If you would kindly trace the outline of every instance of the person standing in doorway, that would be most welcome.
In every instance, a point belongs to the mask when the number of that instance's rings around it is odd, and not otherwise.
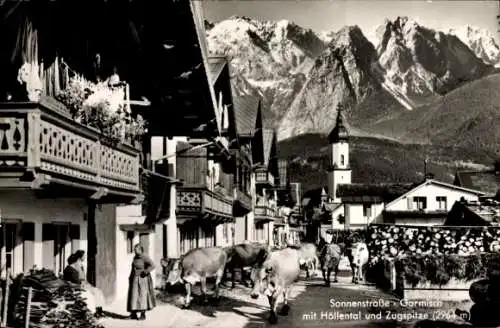
[[[145,312],[153,309],[156,305],[154,290],[151,274],[151,271],[155,269],[155,266],[153,262],[144,252],[144,248],[139,244],[134,246],[135,255],[132,264],[131,272],[129,278],[129,283],[127,305],[127,311],[131,313],[131,319],[138,320],[146,320]]]
[[[85,269],[84,263],[85,263],[85,250],[78,250],[72,255],[76,261],[75,266],[78,272],[80,283],[85,291],[89,293],[89,295],[86,295],[87,301],[87,306],[95,313],[97,317],[102,317],[104,314],[103,310],[104,300],[104,296],[101,290],[87,282],[86,278]]]

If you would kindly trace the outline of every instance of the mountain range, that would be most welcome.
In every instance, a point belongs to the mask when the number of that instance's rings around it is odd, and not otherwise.
[[[374,42],[370,42],[358,26],[346,26],[337,31],[317,32],[301,27],[290,21],[261,21],[245,17],[234,16],[217,23],[206,22],[208,49],[211,54],[227,56],[231,64],[232,83],[235,94],[256,94],[261,96],[264,103],[266,124],[278,128],[278,140],[287,145],[286,139],[312,134],[324,135],[333,129],[339,106],[346,109],[343,114],[350,133],[355,136],[383,138],[402,143],[428,143],[441,149],[477,147],[491,158],[499,154],[500,132],[496,127],[500,121],[500,100],[498,88],[500,84],[500,49],[491,32],[470,26],[439,31],[423,26],[410,17],[398,17],[393,20],[386,20],[376,29]]]

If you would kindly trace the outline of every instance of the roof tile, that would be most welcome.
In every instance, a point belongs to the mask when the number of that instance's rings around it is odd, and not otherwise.
[[[233,98],[235,117],[236,115],[236,123],[237,133],[240,135],[247,135],[251,136],[255,133],[257,120],[257,116],[260,99],[261,98],[249,95],[242,96],[238,96]]]
[[[385,183],[381,184],[339,184],[337,187],[337,197],[343,198],[348,198],[352,201],[356,200],[363,201],[363,199],[382,200],[386,202],[389,202],[397,198],[410,190],[416,186],[415,184],[391,183]]]

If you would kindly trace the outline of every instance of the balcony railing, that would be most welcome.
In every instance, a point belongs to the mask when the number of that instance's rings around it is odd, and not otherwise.
[[[274,180],[274,176],[270,173],[266,171],[262,171],[260,170],[255,172],[256,180],[256,184],[260,184],[270,186],[274,186],[275,181]]]
[[[267,204],[265,205],[261,204],[257,204],[255,208],[254,215],[255,219],[259,221],[272,221],[274,220],[276,216],[276,212],[274,208]]]
[[[139,173],[140,163],[139,150],[121,143],[103,142],[106,138],[96,130],[80,124],[65,115],[61,108],[57,109],[57,103],[42,99],[40,103],[28,102],[20,103],[16,102],[0,103],[0,165],[7,170],[21,170],[30,171],[35,174],[42,173],[50,176],[52,181],[69,181],[85,187],[97,188],[102,187],[111,192],[115,191],[119,193],[140,194],[140,177]]]
[[[240,215],[244,215],[252,211],[252,197],[245,192],[237,188],[234,188],[234,192],[233,196],[234,198],[235,212],[238,216]]]
[[[223,195],[211,191],[204,187],[179,187],[177,191],[177,212],[181,215],[194,216],[206,214],[209,214],[226,218],[232,218],[232,199]]]

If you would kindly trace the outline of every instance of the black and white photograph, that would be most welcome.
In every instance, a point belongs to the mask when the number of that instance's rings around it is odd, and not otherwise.
[[[0,9],[0,328],[226,328],[301,327],[432,328],[500,327],[500,1],[491,0],[3,0]]]

